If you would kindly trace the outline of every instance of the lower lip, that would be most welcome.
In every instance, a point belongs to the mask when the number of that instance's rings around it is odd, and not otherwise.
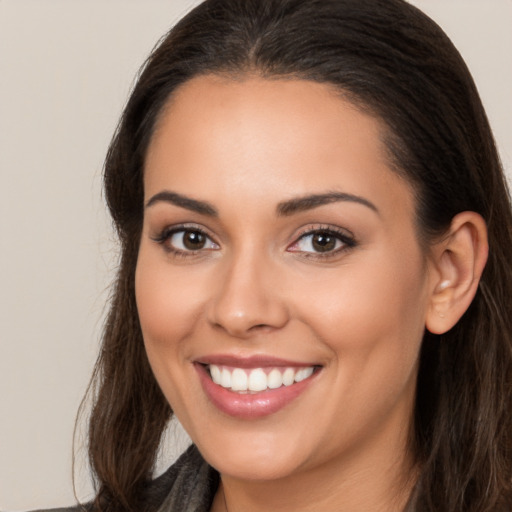
[[[243,394],[231,391],[213,382],[207,369],[202,364],[195,364],[196,371],[198,372],[203,389],[210,400],[217,408],[228,415],[244,419],[257,419],[277,412],[289,404],[306,390],[316,376],[318,372],[314,372],[312,376],[300,382],[287,386],[282,386],[276,389],[270,389],[260,392]]]

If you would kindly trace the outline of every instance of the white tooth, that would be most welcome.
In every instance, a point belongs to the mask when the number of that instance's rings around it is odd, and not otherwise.
[[[267,378],[267,384],[270,389],[275,389],[281,387],[283,384],[283,380],[281,372],[277,369],[273,369],[268,375]]]
[[[303,380],[304,380],[304,369],[301,369],[296,372],[294,380],[296,381],[294,382],[299,382]]]
[[[307,367],[309,368],[304,368],[298,371],[295,376],[295,382],[300,382],[311,376],[313,372],[313,368],[311,367]]]
[[[209,366],[211,376],[214,383],[219,384],[220,384],[221,380],[221,371],[219,367],[215,365],[210,365],[210,368]]]
[[[308,378],[312,375],[314,371],[314,367],[309,367],[304,369],[304,373],[305,377],[303,378]]]
[[[246,391],[247,389],[248,380],[247,375],[244,370],[237,368],[232,371],[231,377],[231,389],[234,391]]]
[[[285,386],[289,386],[294,383],[295,372],[293,368],[288,368],[284,371],[283,375],[282,380],[283,378],[283,383]]]
[[[248,389],[251,391],[262,391],[267,389],[267,377],[264,371],[260,368],[251,371],[249,375],[248,382]]]
[[[220,385],[225,388],[231,388],[231,383],[232,379],[231,376],[231,372],[225,368],[223,368],[221,372],[221,376]]]

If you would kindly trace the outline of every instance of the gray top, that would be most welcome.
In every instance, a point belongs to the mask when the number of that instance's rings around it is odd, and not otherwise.
[[[157,512],[209,512],[219,483],[219,473],[206,463],[195,446],[193,444],[168,471],[154,482],[160,485],[166,496]]]

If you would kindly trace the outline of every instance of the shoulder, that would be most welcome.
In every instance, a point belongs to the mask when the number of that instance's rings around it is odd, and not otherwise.
[[[172,466],[161,475],[150,483],[145,494],[144,501],[146,505],[145,509],[157,512],[205,512],[209,510],[219,483],[219,474],[205,462],[195,445],[191,445]],[[63,508],[30,511],[33,512],[93,512],[93,506],[89,503]]]

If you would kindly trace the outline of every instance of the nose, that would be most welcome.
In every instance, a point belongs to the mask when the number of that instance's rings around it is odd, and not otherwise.
[[[267,259],[256,254],[245,257],[241,256],[225,263],[225,269],[217,274],[208,312],[208,320],[216,329],[221,329],[233,337],[242,338],[248,338],[257,333],[272,331],[284,327],[289,320],[289,313],[279,280],[279,270]]]

